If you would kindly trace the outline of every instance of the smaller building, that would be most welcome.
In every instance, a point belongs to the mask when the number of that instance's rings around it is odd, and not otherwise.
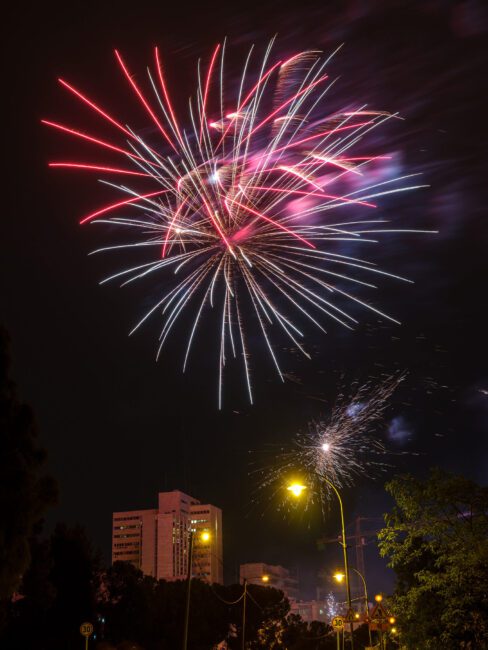
[[[331,621],[331,617],[327,608],[327,603],[323,601],[312,600],[310,601],[291,601],[290,606],[290,613],[300,615],[303,621],[309,623],[313,621],[318,621],[329,624]]]
[[[242,584],[245,580],[249,583],[264,586],[269,586],[283,591],[286,597],[290,599],[296,599],[298,596],[298,582],[297,578],[293,576],[289,570],[279,565],[271,565],[264,563],[247,563],[240,565],[240,583]]]
[[[331,625],[332,619],[336,616],[345,616],[347,609],[347,603],[336,600],[333,593],[329,592],[326,597],[315,600],[305,601],[290,601],[290,613],[300,615],[303,621],[310,623],[313,621],[319,621]],[[353,623],[354,630],[364,622],[364,611],[363,606],[354,601],[352,608],[357,615],[358,620]]]

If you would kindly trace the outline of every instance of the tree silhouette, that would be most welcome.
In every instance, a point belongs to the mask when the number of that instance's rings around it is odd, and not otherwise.
[[[397,505],[386,517],[386,526],[379,534],[381,554],[390,560],[389,565],[397,572],[397,587],[391,606],[397,618],[402,642],[411,647],[441,649],[458,647],[481,648],[488,647],[488,488],[479,486],[465,478],[433,470],[427,480],[421,481],[410,475],[397,477],[386,486]]]
[[[52,478],[44,474],[45,452],[37,443],[37,431],[32,411],[29,406],[20,402],[16,394],[15,386],[9,376],[10,364],[9,349],[9,338],[4,328],[0,327],[0,511],[2,515],[0,519],[0,601],[5,609],[5,603],[18,588],[22,578],[30,563],[30,540],[38,523],[48,507],[55,503],[57,495],[56,483]]]
[[[93,550],[84,530],[79,526],[71,528],[59,523],[49,540],[41,541],[34,537],[31,543],[31,563],[23,578],[18,596],[8,607],[8,617],[4,632],[0,639],[0,646],[13,650],[25,650],[30,647],[39,650],[61,650],[78,649],[80,644],[79,626],[84,620],[97,622],[97,597],[100,572],[98,556]]]

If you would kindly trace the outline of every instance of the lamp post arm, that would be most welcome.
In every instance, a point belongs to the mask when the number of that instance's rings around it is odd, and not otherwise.
[[[365,609],[366,609],[369,640],[370,647],[372,645],[371,628],[369,618],[369,602],[366,582],[364,577],[361,572],[353,567],[353,569],[357,575],[361,578],[364,588]]]
[[[246,624],[246,610],[247,584],[247,580],[248,579],[244,578],[244,582],[243,603],[243,608],[242,631],[242,650],[245,650],[245,646]]]
[[[350,587],[349,570],[347,550],[347,546],[344,515],[342,499],[339,492],[335,486],[330,480],[323,476],[323,479],[328,486],[332,489],[336,496],[338,500],[340,508],[341,523],[342,539],[341,545],[343,548],[345,574],[348,608],[352,607],[351,606],[351,596]]]
[[[360,571],[353,567],[352,566],[352,570],[360,577],[363,584],[364,590],[364,598],[367,606],[369,601],[368,596],[366,582],[364,577]]]
[[[347,596],[348,608],[349,612],[351,609],[351,594],[350,587],[349,570],[346,535],[345,526],[343,506],[342,499],[339,492],[334,484],[330,480],[325,477],[322,478],[328,486],[333,490],[338,500],[340,508],[342,539],[343,554]],[[351,646],[351,650],[354,650],[353,627],[352,621],[350,624]]]

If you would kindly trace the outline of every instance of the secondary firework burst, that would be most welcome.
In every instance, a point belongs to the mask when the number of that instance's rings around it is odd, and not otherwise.
[[[375,383],[371,381],[356,387],[347,393],[341,393],[329,413],[309,422],[306,430],[298,432],[291,442],[279,448],[269,448],[256,468],[252,472],[257,479],[257,497],[269,500],[279,508],[302,507],[303,503],[299,504],[289,498],[287,487],[293,483],[304,486],[303,495],[306,507],[319,503],[323,509],[331,496],[331,489],[324,479],[328,479],[337,489],[352,486],[358,477],[374,478],[377,474],[386,471],[391,465],[388,461],[389,452],[377,431],[393,394],[405,377],[405,373],[399,373]]]
[[[154,277],[160,292],[132,330],[131,334],[152,316],[162,317],[157,357],[173,330],[187,327],[187,340],[182,356],[185,371],[203,319],[211,310],[218,325],[218,400],[221,405],[224,368],[230,357],[241,359],[249,398],[252,403],[250,331],[259,331],[279,376],[284,379],[275,350],[275,337],[285,338],[308,357],[303,341],[307,323],[325,333],[324,321],[331,320],[351,330],[357,322],[354,305],[389,320],[395,320],[359,297],[354,288],[376,288],[375,279],[387,278],[404,279],[376,267],[371,261],[337,252],[341,241],[362,245],[374,242],[385,232],[406,232],[390,227],[374,213],[378,197],[419,188],[414,174],[371,182],[372,171],[389,156],[352,152],[371,131],[399,116],[371,110],[361,105],[327,115],[324,97],[334,82],[328,75],[329,60],[316,51],[301,52],[285,59],[272,56],[272,41],[259,62],[252,47],[246,58],[237,87],[226,80],[224,43],[216,46],[207,63],[199,63],[196,95],[189,101],[188,119],[184,123],[177,117],[157,47],[145,86],[133,76],[119,51],[114,52],[121,72],[153,128],[145,138],[86,94],[61,78],[61,86],[93,111],[119,139],[114,140],[48,119],[43,123],[106,154],[105,161],[53,161],[51,167],[101,174],[108,189],[120,193],[118,200],[95,210],[81,218],[80,223],[100,223],[118,227],[130,238],[95,251],[116,251],[126,258],[131,251],[146,255],[145,259],[126,266],[102,281],[120,281],[122,285]],[[330,218],[331,211],[353,208],[354,216]],[[125,165],[110,162],[116,157],[125,160]]]

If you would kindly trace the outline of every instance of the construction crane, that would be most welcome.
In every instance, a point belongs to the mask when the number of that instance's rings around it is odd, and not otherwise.
[[[354,533],[346,534],[346,541],[348,548],[355,547],[356,559],[356,569],[366,578],[364,555],[363,549],[368,543],[368,539],[376,538],[379,531],[383,526],[384,521],[382,517],[367,517],[357,516],[354,521],[346,526],[346,531],[354,524]],[[339,534],[335,537],[318,539],[317,544],[319,548],[331,543],[342,543],[342,535]],[[367,530],[362,530],[362,522],[368,522],[369,526]],[[375,527],[374,522],[379,522]],[[354,544],[349,544],[350,540]]]

